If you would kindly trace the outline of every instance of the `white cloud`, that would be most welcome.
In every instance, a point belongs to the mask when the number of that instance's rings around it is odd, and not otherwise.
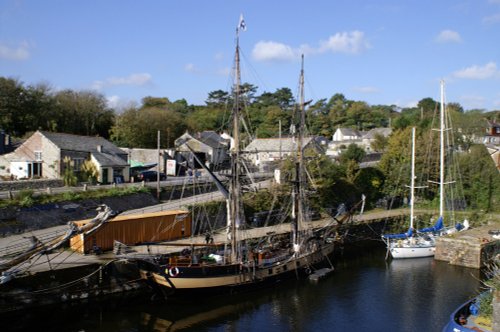
[[[253,58],[259,61],[288,61],[296,59],[299,55],[298,51],[287,45],[281,43],[270,41],[260,41],[253,47],[252,54]]]
[[[329,52],[336,53],[358,54],[370,48],[371,47],[365,37],[363,32],[355,30],[356,31],[337,33],[331,36],[325,41],[320,41],[319,46],[315,47],[305,44],[301,45],[298,47],[294,47],[281,43],[273,41],[259,41],[254,47],[252,51],[252,55],[255,60],[262,61],[292,61],[300,58],[301,54],[311,55],[312,54],[321,54]]]
[[[216,61],[220,61],[224,60],[224,53],[220,52],[219,52],[215,54],[214,58]]]
[[[337,33],[331,37],[326,41],[321,42],[318,51],[321,53],[328,51],[331,51],[335,53],[346,53],[357,54],[371,47],[365,38],[363,32],[355,30],[356,31]]]
[[[199,72],[199,71],[195,66],[194,64],[190,63],[189,63],[184,66],[184,70],[188,72],[193,73]]]
[[[0,43],[0,59],[15,60],[25,60],[29,58],[30,56],[28,43],[24,42],[17,47],[18,48],[13,48],[6,45]]]
[[[453,75],[458,78],[471,79],[486,79],[494,77],[499,76],[499,72],[498,72],[496,63],[490,62],[483,66],[474,65],[461,70],[455,72]]]
[[[227,77],[231,74],[231,68],[227,67],[219,69],[216,71],[216,75]]]
[[[381,90],[375,87],[369,86],[365,86],[363,87],[355,87],[353,90],[360,93],[364,93],[368,94],[375,93],[379,93],[380,91]]]
[[[484,17],[482,20],[483,23],[488,24],[494,24],[500,22],[500,13],[497,13],[492,15]]]
[[[407,101],[404,106],[404,107],[409,108],[414,108],[418,106],[418,101],[414,100],[415,101]]]
[[[116,108],[119,105],[120,101],[120,97],[115,95],[113,96],[111,96],[107,97],[107,105],[112,108]]]
[[[125,85],[142,86],[152,82],[152,76],[148,73],[140,73],[138,74],[132,74],[127,77],[114,77],[108,78],[103,81],[97,81],[93,82],[92,87],[93,89],[100,90],[107,87]]]
[[[436,36],[435,41],[439,43],[443,43],[452,42],[458,43],[462,42],[461,36],[458,32],[451,30],[443,30]]]
[[[114,96],[109,96],[105,99],[107,99],[107,106],[111,108],[112,108],[119,113],[121,113],[126,109],[130,107],[135,107],[137,106],[137,102],[133,100],[125,99],[122,98],[116,95],[112,95]]]

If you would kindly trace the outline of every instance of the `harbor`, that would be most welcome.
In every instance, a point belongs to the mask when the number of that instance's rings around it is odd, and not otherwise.
[[[153,300],[149,297],[117,298],[99,303],[89,299],[78,305],[65,304],[9,314],[9,320],[1,319],[8,331],[22,331],[34,328],[55,331],[83,331],[94,332],[110,330],[117,331],[219,331],[227,330],[248,331],[267,331],[271,326],[274,331],[347,331],[367,330],[380,331],[386,330],[403,331],[440,331],[455,308],[481,289],[481,274],[479,270],[454,266],[427,258],[415,260],[403,260],[387,262],[384,258],[386,249],[380,243],[369,250],[353,247],[335,260],[335,272],[316,284],[306,280],[287,280],[270,289],[217,297],[197,297],[195,306],[188,298],[165,303],[160,297]]]
[[[185,215],[186,211],[175,210],[134,215],[126,214],[115,217],[98,232],[88,239],[74,235],[67,248],[43,255],[35,261],[31,260],[17,267],[24,270],[23,276],[14,281],[13,294],[8,291],[10,285],[6,283],[1,299],[2,313],[21,311],[31,308],[85,301],[90,298],[96,301],[106,301],[117,296],[139,296],[152,293],[152,289],[141,279],[136,266],[127,260],[131,258],[152,255],[178,253],[189,248],[207,246],[207,240],[204,234],[191,234],[190,219],[184,219],[189,222],[183,226],[175,225],[174,220],[182,220],[178,218],[171,219],[171,226],[166,227],[170,230],[163,240],[173,236],[169,241],[138,245],[132,245],[140,240],[136,237],[145,233],[135,231],[142,223],[172,216]],[[312,231],[332,226],[336,230],[331,236],[337,236],[336,251],[331,258],[334,263],[342,259],[344,248],[358,247],[361,253],[370,251],[374,243],[376,248],[380,243],[380,231],[394,220],[398,220],[409,212],[404,209],[371,212],[361,215],[351,215],[342,219],[328,217],[306,223],[306,227]],[[473,228],[461,234],[440,239],[436,247],[436,260],[446,261],[447,264],[479,269],[492,260],[498,253],[499,240],[494,238],[488,231],[495,228],[494,224],[477,228]],[[68,226],[59,226],[51,229],[43,229],[24,234],[1,238],[0,242],[3,253],[14,248],[18,250],[29,247],[32,235],[42,239],[63,234]],[[250,229],[243,233],[246,239],[287,235],[290,231],[290,224],[277,225]],[[323,268],[313,272],[309,279],[320,283],[332,276],[334,269]],[[452,253],[450,245],[458,252],[468,252],[468,259],[454,260],[439,255],[444,252]],[[115,227],[132,223],[132,230],[125,228],[123,234],[137,234],[132,238],[128,235],[120,237]],[[226,236],[225,232],[215,233],[211,239],[214,243],[223,243]],[[463,264],[472,260],[482,264],[478,265]],[[473,244],[480,244],[476,250],[467,249]],[[100,252],[93,252],[92,244],[100,248]],[[85,279],[84,287],[74,281]],[[43,288],[51,278],[49,290]],[[27,293],[19,294],[19,285]],[[153,234],[155,239],[160,240],[161,234]],[[74,284],[78,287],[67,287],[66,283]],[[151,230],[159,227],[149,223]],[[89,220],[75,223],[85,225]],[[346,234],[350,234],[341,239],[339,234]]]
[[[235,3],[216,6],[211,3],[102,3],[97,11],[92,2],[58,6],[10,0],[0,10],[9,30],[0,44],[0,65],[5,70],[0,79],[0,326],[7,331],[134,332],[187,331],[383,331],[500,332],[500,105],[492,83],[498,75],[496,60],[476,56],[491,53],[499,1],[489,0],[473,9],[444,0],[430,10],[421,4],[355,4],[324,1],[300,6],[266,3]],[[57,84],[31,82],[52,77]],[[425,17],[426,28],[411,30]]]

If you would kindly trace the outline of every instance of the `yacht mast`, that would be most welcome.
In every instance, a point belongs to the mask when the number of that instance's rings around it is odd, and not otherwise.
[[[411,171],[410,192],[410,229],[413,230],[414,226],[414,202],[415,180],[415,132],[416,130],[414,126],[412,129],[412,145],[411,166]]]
[[[444,184],[445,170],[444,166],[445,158],[444,135],[445,127],[445,114],[444,91],[444,84],[445,84],[443,80],[441,80],[440,85],[440,128],[440,174],[439,191],[440,201],[439,214],[442,218],[444,211]]]

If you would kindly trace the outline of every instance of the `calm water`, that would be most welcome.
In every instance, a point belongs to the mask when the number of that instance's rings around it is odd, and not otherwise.
[[[426,258],[385,262],[385,248],[371,249],[366,253],[337,259],[335,273],[315,285],[307,281],[291,280],[270,288],[242,295],[213,298],[201,298],[185,303],[166,303],[147,300],[125,300],[104,304],[92,304],[67,308],[52,308],[43,312],[26,314],[19,320],[12,318],[15,323],[7,330],[73,331],[237,331],[440,331],[455,308],[477,292],[480,286],[478,271],[449,265]],[[10,323],[3,321],[2,326]]]

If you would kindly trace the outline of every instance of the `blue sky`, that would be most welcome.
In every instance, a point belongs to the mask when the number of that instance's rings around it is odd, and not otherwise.
[[[336,93],[343,93],[348,99],[365,101],[372,105],[383,104],[404,107],[413,106],[423,98],[430,97],[439,100],[439,79],[446,79],[446,101],[460,103],[465,109],[480,108],[488,110],[500,110],[500,0],[312,0],[308,1],[282,0],[180,0],[176,1],[94,0],[76,1],[58,0],[0,0],[0,76],[16,78],[26,85],[47,82],[55,89],[95,90],[105,95],[112,106],[122,107],[132,101],[139,102],[144,96],[167,97],[172,101],[183,98],[192,104],[203,105],[210,90],[230,90],[236,27],[242,12],[248,29],[239,35],[242,52],[242,80],[258,86],[259,93],[289,87],[295,93],[297,89],[301,53],[305,53],[306,99],[330,98]]]

